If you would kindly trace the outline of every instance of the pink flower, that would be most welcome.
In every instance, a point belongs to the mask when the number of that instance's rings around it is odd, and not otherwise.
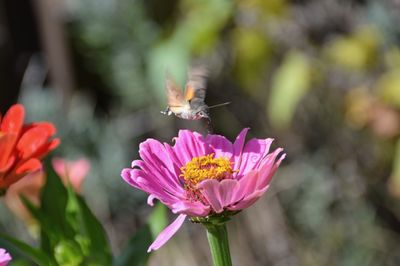
[[[148,198],[148,204],[153,206],[153,200],[158,199],[175,213],[179,215],[175,221],[162,231],[147,251],[157,250],[173,236],[181,226],[188,215],[193,220],[221,215],[231,215],[250,206],[260,198],[268,188],[273,175],[284,158],[286,154],[278,155],[284,150],[280,148],[269,154],[269,150],[273,139],[252,139],[245,144],[245,139],[248,129],[244,128],[233,144],[224,137],[219,135],[208,135],[204,137],[198,133],[187,130],[180,130],[173,147],[166,143],[163,144],[153,139],[149,139],[139,145],[139,154],[142,160],[136,160],[132,162],[132,169],[128,168],[123,170],[121,174],[124,180],[134,187],[138,188],[150,194]]]
[[[7,266],[7,265],[12,259],[12,258],[9,253],[7,253],[5,249],[0,248],[0,266]]]
[[[8,189],[5,198],[5,203],[12,212],[29,225],[36,222],[19,197],[23,196],[36,206],[39,206],[40,202],[40,192],[46,180],[46,175],[43,170],[39,170],[23,178]],[[90,162],[86,159],[83,158],[78,160],[67,160],[60,158],[54,158],[52,161],[52,165],[57,174],[59,175],[64,185],[72,184],[71,185],[75,192],[80,193],[82,184],[90,168]]]
[[[29,225],[35,224],[35,221],[29,211],[25,206],[20,197],[23,196],[29,200],[33,205],[38,206],[40,205],[40,191],[45,183],[46,179],[44,170],[40,170],[26,176],[8,189],[4,199],[7,206],[14,214]]]
[[[90,162],[86,159],[83,158],[78,160],[72,161],[67,160],[60,158],[55,158],[52,160],[52,164],[56,172],[61,178],[64,184],[66,185],[70,183],[76,192],[80,192],[83,181],[90,169]]]

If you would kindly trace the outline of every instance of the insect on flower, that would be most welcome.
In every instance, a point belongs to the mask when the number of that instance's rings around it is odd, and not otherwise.
[[[148,251],[156,250],[168,241],[177,231],[188,216],[192,221],[202,223],[217,219],[225,220],[256,202],[266,191],[273,176],[285,156],[281,147],[269,152],[273,139],[251,139],[246,144],[245,139],[248,129],[244,128],[233,143],[221,135],[209,134],[205,136],[188,130],[180,130],[173,146],[153,139],[149,139],[139,145],[140,160],[133,161],[131,168],[123,169],[121,174],[124,180],[132,186],[149,193],[148,202],[152,206],[154,199],[158,199],[175,213],[179,215],[173,223],[164,229],[150,247]]]

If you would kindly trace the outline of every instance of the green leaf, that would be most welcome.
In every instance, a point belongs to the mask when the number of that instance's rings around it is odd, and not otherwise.
[[[46,183],[42,191],[41,198],[41,206],[40,210],[44,213],[47,219],[51,221],[54,232],[53,233],[57,235],[69,238],[73,238],[74,234],[74,230],[73,229],[68,222],[66,218],[66,211],[68,200],[68,194],[66,189],[60,179],[54,171],[51,166],[50,161],[47,161],[46,166]]]
[[[2,233],[0,233],[0,238],[8,242],[14,246],[19,252],[26,256],[39,265],[44,265],[42,266],[51,265],[55,265],[55,263],[44,253],[41,250],[34,248],[27,244],[19,240],[6,235]]]
[[[166,210],[167,210],[166,206],[159,202],[157,202],[156,206],[155,206],[153,211],[149,218],[148,223],[150,229],[154,240],[157,236],[168,224],[167,214]]]
[[[113,266],[126,266],[133,265],[142,266],[146,265],[147,261],[149,257],[150,253],[147,252],[148,247],[152,244],[152,234],[149,225],[146,225],[139,229],[136,233],[131,239],[118,258],[114,261]]]
[[[153,211],[148,220],[148,223],[138,230],[135,235],[131,238],[129,242],[120,255],[113,263],[114,266],[124,266],[132,265],[133,261],[135,265],[145,265],[150,255],[147,251],[148,248],[162,230],[166,227],[168,222],[167,219],[166,207],[158,201]]]
[[[39,208],[34,205],[25,197],[21,195],[21,200],[32,216],[39,222],[40,226],[40,230],[41,250],[47,254],[53,257],[54,251],[54,247],[51,245],[56,245],[59,240],[61,236],[57,229],[57,225],[53,223],[49,217]]]
[[[86,265],[96,262],[102,265],[110,265],[112,260],[111,253],[107,238],[106,233],[101,224],[93,214],[84,201],[82,197],[77,197],[80,212],[79,215],[81,219],[83,235],[88,237],[84,241],[89,241],[88,246],[88,256],[86,259]]]
[[[271,90],[271,94],[267,108],[270,121],[275,128],[283,129],[288,127],[293,117],[298,103],[306,93],[310,87],[311,79],[311,67],[308,59],[303,53],[293,51],[287,54],[282,64],[276,72],[273,78]]]

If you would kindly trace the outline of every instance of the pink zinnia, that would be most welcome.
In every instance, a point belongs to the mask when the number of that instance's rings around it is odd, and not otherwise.
[[[12,259],[12,258],[9,253],[7,253],[5,249],[0,248],[0,266],[6,266]]]
[[[219,135],[208,135],[204,137],[198,133],[187,130],[180,130],[174,146],[151,139],[140,144],[139,153],[142,160],[136,160],[132,162],[132,169],[128,168],[123,170],[121,174],[124,180],[134,187],[138,188],[150,194],[148,198],[148,204],[153,206],[153,200],[158,199],[175,213],[179,215],[175,221],[162,231],[147,251],[157,250],[173,236],[181,226],[188,215],[194,221],[203,221],[209,217],[228,216],[248,207],[258,200],[269,187],[270,180],[285,156],[281,147],[269,154],[269,150],[273,139],[252,139],[245,144],[245,139],[248,129],[244,128],[233,143]]]

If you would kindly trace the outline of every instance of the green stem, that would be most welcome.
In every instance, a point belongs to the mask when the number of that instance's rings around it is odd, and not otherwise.
[[[207,236],[212,256],[214,266],[232,266],[231,258],[230,253],[229,247],[228,236],[226,227],[225,223],[221,224],[205,224],[207,231]]]

